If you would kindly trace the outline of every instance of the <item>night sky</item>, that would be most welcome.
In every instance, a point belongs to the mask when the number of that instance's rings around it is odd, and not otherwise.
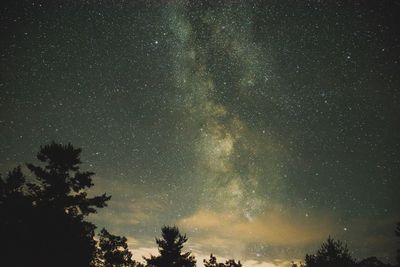
[[[399,1],[126,1],[24,1],[2,1],[0,19],[0,172],[4,173],[18,164],[34,161],[40,146],[53,141],[72,144],[83,149],[82,158],[84,169],[96,172],[92,194],[106,192],[112,196],[109,206],[91,218],[99,227],[105,226],[113,233],[127,236],[135,258],[155,252],[154,236],[159,236],[162,225],[176,225],[189,236],[188,248],[194,252],[200,262],[212,252],[220,258],[238,258],[248,266],[285,266],[289,260],[304,259],[305,253],[313,253],[329,235],[346,242],[356,259],[374,255],[385,261],[394,262],[397,242],[394,232],[396,222],[400,220],[400,28],[396,20],[400,10]]]

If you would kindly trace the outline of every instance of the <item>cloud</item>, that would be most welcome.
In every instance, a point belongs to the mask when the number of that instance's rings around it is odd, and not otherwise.
[[[100,195],[107,191],[107,195],[111,195],[111,199],[108,203],[108,208],[99,210],[97,214],[91,215],[91,219],[98,223],[109,225],[113,228],[120,229],[122,225],[128,227],[153,220],[163,208],[162,200],[156,197],[150,197],[144,192],[148,192],[151,190],[142,185],[129,182],[118,181],[118,186],[113,186],[112,181],[108,181],[102,177],[96,176],[95,179],[96,187],[90,191],[90,196],[95,195]]]
[[[262,261],[249,260],[247,261],[242,262],[243,266],[250,267],[275,267],[279,266],[273,263]]]
[[[130,250],[133,256],[133,259],[140,262],[144,262],[143,257],[150,257],[150,255],[158,255],[158,251],[157,247],[137,247],[139,248],[131,249]],[[128,240],[129,242],[129,239]]]
[[[286,214],[272,210],[251,220],[239,216],[230,212],[218,213],[205,209],[201,209],[193,214],[179,221],[178,225],[184,230],[192,233],[194,242],[206,247],[211,247],[220,251],[225,250],[236,251],[243,250],[247,245],[257,243],[278,246],[291,246],[306,245],[324,240],[329,234],[333,232],[333,225],[329,216],[322,216],[313,218],[305,217],[307,218],[298,217],[294,214]]]

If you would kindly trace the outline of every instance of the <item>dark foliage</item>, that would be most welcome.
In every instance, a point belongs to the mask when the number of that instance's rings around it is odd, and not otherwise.
[[[131,267],[135,266],[135,262],[131,259],[132,255],[128,249],[127,240],[126,238],[110,234],[107,230],[103,228],[99,235],[99,250],[100,258],[102,262],[104,267]]]
[[[184,243],[186,243],[187,239],[186,235],[182,235],[177,227],[164,226],[162,229],[162,239],[156,239],[156,243],[158,244],[160,256],[154,256],[152,254],[150,258],[144,258],[149,266],[158,267],[193,267],[197,264],[193,255],[192,257],[191,252],[182,253]]]
[[[347,246],[340,241],[329,237],[327,241],[322,244],[320,248],[315,255],[306,255],[306,265],[304,266],[311,267],[391,267],[392,265],[384,263],[375,257],[369,257],[358,262],[355,261],[351,256],[348,250]],[[297,265],[293,263],[292,267],[297,267]]]
[[[390,264],[386,264],[382,262],[375,257],[369,257],[365,259],[360,261],[357,265],[357,267],[388,267],[392,266]]]
[[[219,263],[218,264],[217,259],[212,253],[209,260],[204,259],[203,262],[205,267],[223,267],[224,265],[223,263]]]
[[[203,261],[205,267],[242,267],[242,265],[239,260],[238,263],[234,262],[236,261],[232,259],[228,260],[224,263],[219,263],[218,264],[217,259],[212,253],[209,260],[204,259]]]
[[[337,241],[330,237],[329,237],[326,242],[322,244],[320,248],[315,255],[306,255],[305,261],[307,267],[335,267],[339,266],[344,267],[352,267],[356,266],[356,263],[349,253],[347,246],[342,243],[341,241]]]
[[[19,167],[9,173],[5,180],[0,180],[0,216],[1,252],[0,265],[9,267],[26,266],[36,266],[85,267],[94,265],[96,254],[95,225],[84,220],[86,216],[96,212],[96,208],[104,208],[110,197],[103,195],[89,198],[84,190],[93,186],[91,177],[95,174],[91,172],[81,172],[79,166],[81,149],[75,149],[71,144],[65,145],[53,143],[41,148],[37,156],[42,165],[26,164],[36,179],[31,183],[27,183]]]

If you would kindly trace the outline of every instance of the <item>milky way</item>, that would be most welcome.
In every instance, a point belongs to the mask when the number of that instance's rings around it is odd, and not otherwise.
[[[200,259],[212,252],[220,257],[242,259],[248,266],[272,264],[282,266],[313,251],[330,235],[345,241],[357,258],[375,255],[386,261],[394,261],[396,242],[393,232],[400,215],[399,202],[400,141],[399,64],[400,57],[399,32],[395,16],[400,7],[394,2],[369,4],[320,1],[293,2],[289,1],[79,1],[60,4],[31,1],[4,4],[1,11],[0,102],[0,169],[2,173],[16,165],[33,161],[39,146],[51,141],[68,142],[83,148],[84,167],[96,172],[94,193],[107,192],[113,196],[109,206],[92,218],[98,226],[105,226],[115,233],[127,236],[136,259],[155,249],[154,239],[164,224],[175,224],[188,234],[190,247]]]

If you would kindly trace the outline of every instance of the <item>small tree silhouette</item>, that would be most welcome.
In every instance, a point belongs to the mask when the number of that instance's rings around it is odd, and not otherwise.
[[[226,267],[242,267],[242,265],[239,260],[237,264],[235,261],[236,260],[230,259],[226,261],[225,264]]]
[[[212,253],[209,260],[204,259],[203,262],[205,267],[224,267],[224,264],[223,263],[219,263],[218,264],[217,259]]]
[[[209,260],[204,259],[203,262],[205,267],[241,267],[242,265],[239,260],[237,264],[235,261],[236,260],[231,259],[226,261],[224,265],[224,263],[219,263],[218,264],[217,259],[212,253]]]
[[[187,242],[187,235],[182,235],[177,227],[164,226],[162,229],[162,238],[160,239],[156,238],[156,243],[158,244],[160,256],[155,256],[151,255],[150,258],[144,258],[149,266],[158,267],[194,267],[196,263],[194,256],[190,252],[182,253],[183,244]]]
[[[354,260],[349,253],[347,246],[338,240],[336,242],[333,238],[329,237],[326,242],[322,244],[320,248],[315,255],[306,255],[305,261],[307,267],[338,267],[336,266],[345,267],[352,267],[357,265]]]

